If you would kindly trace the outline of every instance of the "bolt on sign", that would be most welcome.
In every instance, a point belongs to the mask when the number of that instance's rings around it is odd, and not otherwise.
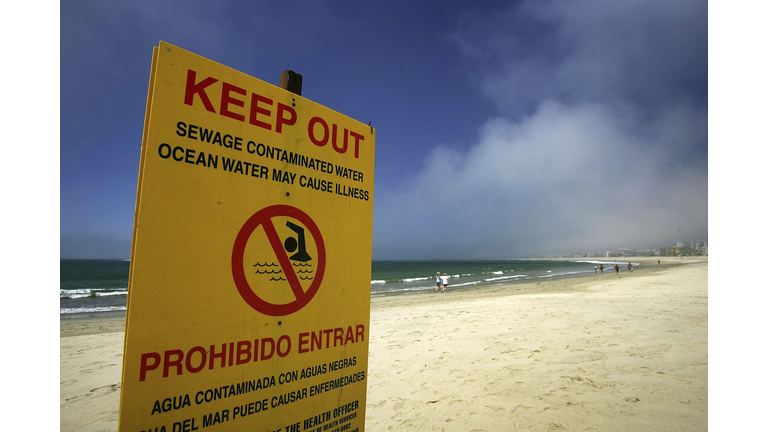
[[[346,431],[364,431],[369,337],[371,249],[375,140],[374,129],[307,99],[162,41],[154,50],[141,155],[129,285],[119,419],[119,431]]]

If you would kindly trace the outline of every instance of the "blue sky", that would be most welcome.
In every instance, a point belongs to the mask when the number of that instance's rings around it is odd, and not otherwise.
[[[496,258],[527,254],[593,251],[670,246],[677,240],[708,240],[708,19],[706,1],[486,1],[482,2],[226,1],[61,1],[60,5],[60,253],[62,258],[129,258],[143,122],[153,45],[163,40],[276,85],[283,70],[291,69],[303,75],[302,96],[377,128],[373,242],[373,259]]]

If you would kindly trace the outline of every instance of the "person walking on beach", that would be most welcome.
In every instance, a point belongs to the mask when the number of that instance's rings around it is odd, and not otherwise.
[[[603,274],[603,272],[604,268],[602,264],[600,264],[600,273]]]
[[[627,267],[628,265],[628,269],[631,273],[633,271],[633,267],[631,262],[628,262]]]
[[[439,291],[441,287],[441,282],[440,272],[437,272],[435,280],[436,282],[436,287],[435,292],[439,292]]]
[[[618,275],[620,271],[618,264],[615,264],[615,270],[617,274]]]
[[[448,275],[444,273],[441,277],[442,283],[442,292],[445,293],[447,289],[447,287],[449,283],[448,279]]]

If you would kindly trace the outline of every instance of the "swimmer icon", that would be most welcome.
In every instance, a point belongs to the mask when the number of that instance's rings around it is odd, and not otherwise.
[[[312,259],[306,250],[306,246],[304,234],[304,228],[301,227],[287,220],[286,225],[288,227],[296,233],[298,237],[298,241],[293,237],[288,237],[284,243],[284,247],[289,253],[295,252],[298,246],[298,251],[294,255],[290,256],[290,260],[295,261],[306,262]]]

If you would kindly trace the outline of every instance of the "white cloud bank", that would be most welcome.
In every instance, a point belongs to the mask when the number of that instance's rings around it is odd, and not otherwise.
[[[518,122],[502,118],[491,119],[482,128],[477,144],[464,154],[440,146],[431,153],[422,171],[406,191],[383,191],[377,196],[374,257],[391,259],[420,257],[431,258],[505,257],[521,254],[596,251],[625,247],[640,248],[668,246],[677,239],[707,239],[707,165],[681,165],[668,148],[680,148],[680,142],[707,133],[696,129],[705,113],[682,107],[671,111],[650,129],[639,127],[631,116],[618,117],[606,106],[586,103],[572,108],[556,102],[545,102],[536,113]]]
[[[478,83],[478,89],[497,104],[500,115],[484,123],[473,146],[461,151],[442,146],[433,149],[422,170],[404,190],[377,189],[374,226],[374,259],[505,257],[543,253],[605,251],[620,248],[655,248],[673,245],[676,240],[707,240],[708,221],[707,204],[707,2],[633,0],[628,2],[570,1],[521,2],[496,15],[466,18],[453,38],[467,62],[468,76]]]

